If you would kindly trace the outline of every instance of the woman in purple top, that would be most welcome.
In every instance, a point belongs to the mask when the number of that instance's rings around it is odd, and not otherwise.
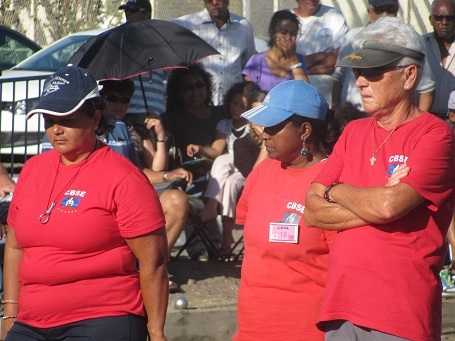
[[[285,81],[295,79],[300,79],[308,82],[308,78],[306,72],[306,63],[303,55],[296,53],[296,38],[299,31],[299,22],[295,14],[287,10],[282,10],[274,13],[269,26],[270,39],[269,44],[271,47],[269,50],[253,55],[247,63],[242,73],[245,80],[255,82],[262,90],[269,91],[278,84]]]

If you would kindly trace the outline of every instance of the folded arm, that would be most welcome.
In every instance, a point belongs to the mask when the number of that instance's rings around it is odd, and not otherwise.
[[[331,230],[346,229],[365,225],[369,223],[384,224],[399,219],[421,204],[425,199],[420,195],[410,186],[399,181],[409,174],[410,168],[406,163],[398,167],[394,172],[385,186],[381,186],[368,188],[363,188],[347,184],[339,184],[332,187],[328,193],[328,197],[334,202],[330,203],[324,197],[327,187],[318,183],[313,183],[307,193],[306,197],[305,220],[307,226],[315,226]]]
[[[333,74],[339,51],[339,48],[332,52],[321,52],[310,55],[304,56],[307,64],[307,72],[309,75],[320,74]]]

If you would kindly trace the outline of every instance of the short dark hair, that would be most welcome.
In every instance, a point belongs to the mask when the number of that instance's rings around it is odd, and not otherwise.
[[[272,17],[270,22],[268,31],[269,33],[269,46],[272,46],[272,38],[276,32],[276,27],[279,22],[286,20],[288,20],[296,24],[298,28],[300,28],[300,24],[299,20],[296,15],[288,10],[281,10],[276,12],[275,12]]]

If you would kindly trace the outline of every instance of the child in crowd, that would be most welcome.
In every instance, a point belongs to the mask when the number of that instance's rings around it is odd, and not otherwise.
[[[267,153],[263,144],[262,134],[263,128],[249,121],[250,126],[250,130],[249,134],[239,139],[234,142],[234,165],[242,174],[246,178],[252,170],[256,166],[267,157]],[[259,89],[251,94],[248,99],[248,110],[253,108],[262,104],[268,92]]]
[[[218,212],[218,208],[221,204],[221,210],[223,229],[223,238],[221,250],[221,255],[228,255],[233,241],[232,230],[234,222],[234,213],[239,194],[243,187],[245,178],[243,176],[234,165],[233,145],[235,140],[243,137],[249,134],[250,127],[247,121],[240,116],[247,110],[248,96],[260,87],[251,82],[235,83],[227,92],[224,97],[223,104],[227,112],[229,112],[232,118],[221,120],[216,126],[217,131],[215,140],[211,146],[204,146],[192,144],[188,145],[187,150],[187,154],[191,157],[198,155],[209,158],[215,159],[211,169],[209,182],[204,196],[207,200],[205,207],[199,212],[199,216],[204,223],[217,218]],[[223,153],[227,148],[227,153]]]

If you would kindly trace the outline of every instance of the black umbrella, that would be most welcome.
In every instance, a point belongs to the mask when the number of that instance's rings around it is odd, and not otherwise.
[[[148,72],[170,68],[186,67],[209,55],[220,54],[217,50],[191,31],[181,26],[168,21],[150,19],[150,20],[127,22],[90,39],[78,49],[67,63],[72,64],[89,70],[97,80],[121,80],[139,75]],[[147,106],[143,85],[142,87],[145,105]],[[143,80],[140,78],[141,86]]]
[[[186,67],[207,56],[220,53],[214,48],[188,29],[168,21],[150,19],[141,21],[128,22],[105,32],[89,40],[77,50],[68,62],[88,70],[99,80],[114,79],[121,80],[152,71],[169,68]]]

